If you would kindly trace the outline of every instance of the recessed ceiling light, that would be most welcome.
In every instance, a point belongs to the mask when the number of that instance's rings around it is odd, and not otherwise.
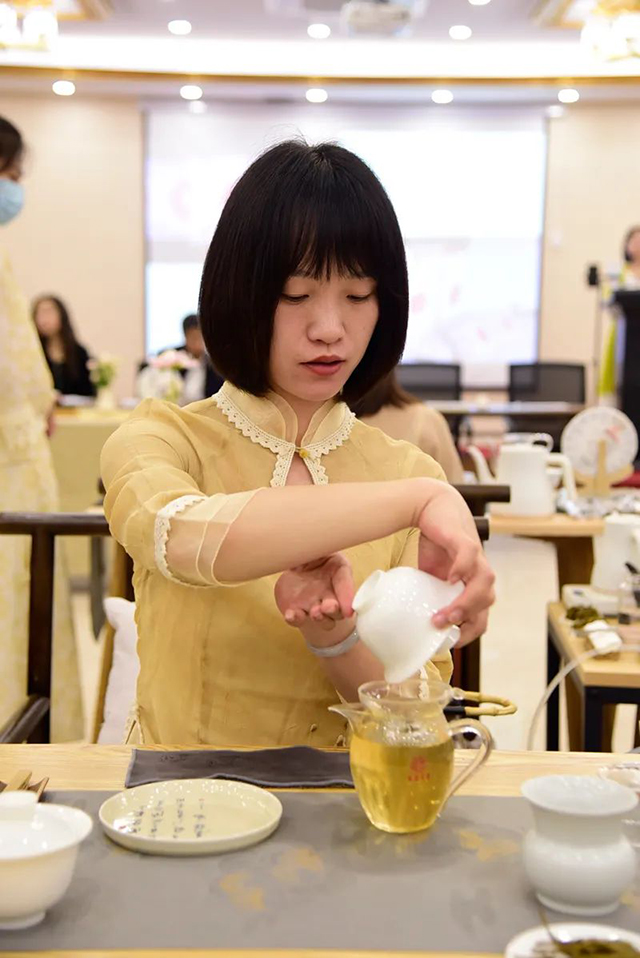
[[[195,114],[204,114],[207,110],[207,105],[204,101],[200,100],[196,100],[188,103],[188,109],[190,113]]]
[[[327,91],[321,88],[311,88],[306,91],[306,98],[309,103],[322,103],[327,101],[328,97]]]
[[[203,91],[200,86],[191,84],[181,86],[180,94],[183,99],[193,101],[201,99],[203,95]]]
[[[579,92],[575,89],[569,88],[559,90],[558,95],[558,99],[560,103],[569,104],[577,102],[580,98]]]
[[[327,39],[331,34],[331,29],[327,24],[319,23],[313,23],[308,26],[307,31],[309,37],[313,39]]]
[[[63,96],[72,96],[76,92],[76,88],[73,82],[65,80],[54,81],[52,86],[52,90],[56,95]]]
[[[564,107],[560,104],[555,104],[547,107],[546,112],[547,117],[553,119],[557,119],[563,117],[565,113]]]
[[[434,103],[439,104],[448,104],[452,102],[454,98],[452,92],[448,90],[444,89],[438,89],[432,92],[431,98]]]
[[[185,36],[191,33],[192,29],[191,23],[187,20],[182,20],[179,19],[170,21],[167,25],[169,32],[177,36]]]
[[[472,32],[471,28],[465,25],[455,25],[450,28],[449,33],[450,38],[454,40],[467,40],[472,36]]]
[[[469,0],[470,5],[479,6],[487,5],[491,1],[489,0]]]

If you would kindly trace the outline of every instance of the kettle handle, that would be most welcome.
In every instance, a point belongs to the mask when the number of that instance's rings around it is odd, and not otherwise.
[[[453,780],[450,785],[443,803],[443,807],[462,784],[475,774],[488,759],[494,747],[494,740],[488,729],[478,721],[471,719],[463,719],[449,723],[448,730],[450,737],[454,739],[468,732],[473,733],[482,740],[483,746],[477,753],[472,762],[465,766]]]
[[[567,456],[559,453],[550,453],[548,457],[548,465],[560,465],[563,471],[563,484],[571,501],[577,501],[577,491],[573,466],[571,462]]]

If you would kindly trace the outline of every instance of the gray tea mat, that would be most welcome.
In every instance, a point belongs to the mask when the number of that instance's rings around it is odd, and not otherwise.
[[[304,746],[251,751],[201,750],[159,751],[154,750],[134,749],[126,780],[126,787],[173,779],[218,778],[230,779],[266,787],[353,787],[348,751],[331,753]]]
[[[521,860],[521,839],[530,822],[530,809],[522,798],[454,797],[430,833],[407,836],[386,835],[368,824],[353,793],[285,793],[279,795],[285,809],[280,829],[262,845],[225,855],[199,858],[165,858],[129,852],[109,841],[97,821],[93,833],[82,846],[70,891],[39,927],[21,932],[0,932],[0,951],[157,948],[312,949],[498,952],[518,932],[540,923],[535,901],[524,875]],[[620,908],[604,922],[636,930],[640,925],[640,887],[638,883]],[[94,815],[107,795],[93,792],[53,792],[48,799],[78,806]],[[549,913],[556,922],[568,916]]]

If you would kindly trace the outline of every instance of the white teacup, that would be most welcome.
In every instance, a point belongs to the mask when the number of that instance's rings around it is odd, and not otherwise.
[[[417,673],[422,666],[437,654],[452,649],[461,634],[455,625],[439,631],[433,624],[432,619],[435,613],[452,602],[465,589],[462,583],[453,585],[414,568],[398,567],[387,571],[375,571],[362,585],[355,596],[353,607],[358,616],[357,627],[360,637],[384,666],[386,681],[393,683],[403,682]]]
[[[0,930],[21,930],[37,924],[44,919],[46,911],[61,899],[70,885],[77,857],[78,847],[92,830],[92,819],[84,812],[75,808],[57,805],[37,805],[35,794],[23,791],[6,793],[0,796]]]

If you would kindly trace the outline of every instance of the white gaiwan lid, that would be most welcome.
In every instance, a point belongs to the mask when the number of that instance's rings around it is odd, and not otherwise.
[[[35,794],[27,791],[17,791],[0,795],[0,862],[26,859],[53,853],[77,844],[85,838],[91,830],[92,824],[90,817],[80,810],[61,806],[48,806],[38,805]]]

